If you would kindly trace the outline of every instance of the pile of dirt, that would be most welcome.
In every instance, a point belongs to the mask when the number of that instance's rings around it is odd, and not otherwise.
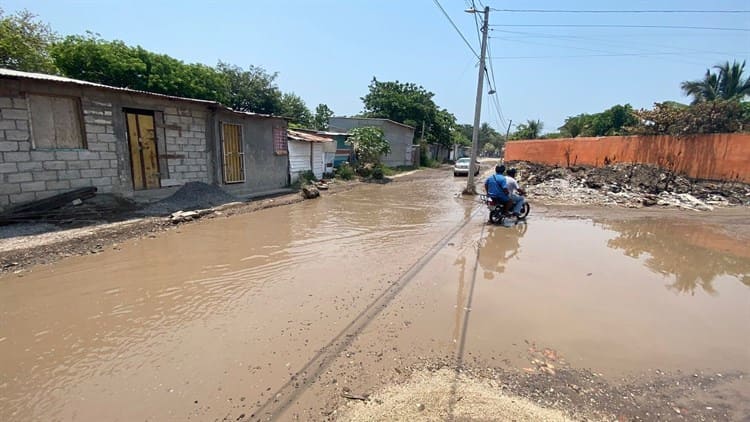
[[[240,201],[239,199],[222,190],[220,187],[200,182],[188,182],[173,194],[168,197],[148,205],[137,212],[141,215],[156,216],[167,215],[177,211],[185,211],[209,208],[227,203]]]
[[[544,408],[527,399],[517,396],[503,393],[499,381],[471,377],[465,373],[460,373],[447,369],[443,369],[433,372],[425,371],[414,375],[410,381],[404,384],[389,387],[371,397],[365,401],[348,405],[341,416],[340,420],[349,421],[412,421],[416,420],[429,421],[459,420],[464,421],[493,419],[511,421],[555,421],[566,422],[572,420],[559,410]]]
[[[526,188],[530,197],[542,198],[554,203],[598,205],[615,205],[636,208],[654,205],[699,210],[710,210],[717,206],[750,205],[750,185],[739,182],[720,182],[692,179],[656,166],[644,164],[616,164],[603,167],[578,166],[566,168],[526,162],[508,162],[507,167],[517,167],[519,183]]]

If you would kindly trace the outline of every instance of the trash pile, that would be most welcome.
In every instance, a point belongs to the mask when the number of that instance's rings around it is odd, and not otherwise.
[[[719,182],[691,179],[659,167],[645,164],[615,164],[600,168],[583,166],[566,168],[549,166],[526,162],[508,162],[505,166],[518,168],[519,183],[527,190],[528,197],[544,199],[547,203],[616,206],[635,208],[655,206],[672,207],[702,211],[708,211],[718,207],[750,205],[750,185],[739,182]]]

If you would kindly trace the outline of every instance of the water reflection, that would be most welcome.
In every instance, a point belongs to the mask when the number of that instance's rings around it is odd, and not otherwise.
[[[506,267],[506,263],[511,259],[518,259],[520,251],[520,239],[526,232],[528,226],[523,222],[509,226],[492,227],[488,229],[488,234],[480,242],[479,263],[483,270],[484,279],[489,280],[494,279],[495,275],[503,273]]]
[[[731,276],[750,288],[750,251],[745,243],[723,234],[716,227],[689,225],[659,220],[632,221],[625,221],[598,223],[604,228],[615,231],[619,234],[607,243],[610,248],[622,250],[627,257],[638,258],[646,254],[645,266],[656,273],[674,276],[674,280],[666,287],[678,293],[688,293],[694,295],[698,289],[715,296],[716,290],[713,284],[717,277]]]

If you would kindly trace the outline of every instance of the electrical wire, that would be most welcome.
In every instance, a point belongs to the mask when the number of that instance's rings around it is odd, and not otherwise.
[[[496,114],[495,121],[499,125],[501,120],[505,127],[505,119],[498,99],[497,88],[492,61],[488,60],[489,64],[490,73],[487,72],[487,65],[485,67],[483,76],[486,76],[488,82],[488,86],[491,91],[495,91],[495,95],[487,95],[489,105],[493,106]],[[481,45],[481,30],[477,13],[473,13],[474,17],[478,40]],[[487,51],[488,58],[491,56],[491,44],[488,36]],[[475,0],[471,0],[471,8],[477,11]],[[484,8],[482,1],[478,0],[480,5]]]
[[[598,57],[644,57],[668,55],[681,55],[684,53],[668,52],[661,53],[623,53],[601,54],[579,55],[565,55],[529,56],[494,56],[489,59],[496,60],[521,59],[540,59],[553,58],[560,59],[575,58]],[[721,54],[717,54],[722,56]]]
[[[550,27],[573,28],[637,28],[642,29],[646,28],[657,29],[675,29],[698,30],[733,31],[750,32],[750,29],[746,28],[707,27],[695,26],[662,25],[631,25],[609,24],[495,24],[490,27]]]
[[[478,59],[479,55],[463,34],[445,10],[438,0],[432,0],[435,4],[441,11],[456,31],[468,47]]]
[[[624,46],[633,48],[634,41],[620,42],[598,38],[571,35],[530,32],[494,29],[491,31],[512,34],[516,34],[534,38],[548,38],[557,39],[564,38],[578,40],[583,40],[589,42],[596,42],[607,45],[618,47]],[[712,51],[689,48],[687,49],[682,49],[682,52],[686,52],[718,54],[729,56],[737,55],[737,53],[731,53],[713,50]],[[654,47],[676,49],[674,45],[657,44],[649,41],[647,45]],[[637,49],[648,52],[656,52],[653,50],[645,50],[641,47],[636,47]]]
[[[636,13],[640,14],[649,13],[683,13],[688,14],[692,13],[709,14],[745,14],[750,13],[750,10],[575,10],[553,9],[507,9],[491,8],[490,10],[499,12],[520,13],[569,13],[592,14],[610,14],[615,13],[619,14],[630,13]]]
[[[517,39],[498,37],[493,38],[500,39],[512,42],[550,47],[578,50],[601,54],[622,54],[622,53],[599,49],[575,46],[548,43]],[[701,63],[691,61],[683,59],[684,53],[679,54],[674,54],[677,58],[668,59],[668,60],[678,62],[686,63],[694,65],[700,65]],[[656,58],[666,59],[664,57],[658,56],[652,56]],[[498,56],[497,59],[501,59]]]

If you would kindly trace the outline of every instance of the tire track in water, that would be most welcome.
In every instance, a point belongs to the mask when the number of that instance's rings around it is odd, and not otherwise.
[[[324,346],[295,374],[299,375],[289,380],[273,394],[270,398],[254,411],[251,417],[261,420],[275,420],[303,393],[311,386],[314,382],[330,365],[353,341],[367,326],[371,321],[375,319],[426,265],[446,246],[448,242],[464,228],[484,208],[478,207],[462,221],[455,226],[423,255],[396,281],[387,288],[378,296],[328,343]]]

